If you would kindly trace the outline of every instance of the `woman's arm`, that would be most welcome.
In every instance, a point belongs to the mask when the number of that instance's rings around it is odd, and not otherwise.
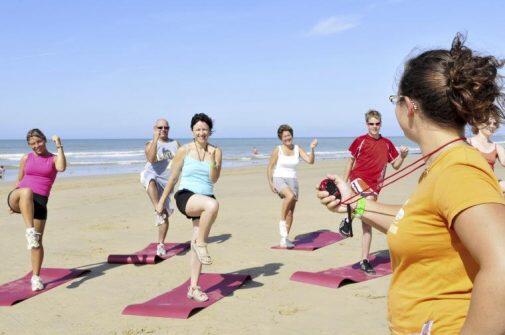
[[[273,193],[277,193],[273,185],[273,171],[277,163],[278,157],[278,147],[275,147],[270,157],[269,163],[267,169],[267,177],[270,188],[271,189]]]
[[[502,166],[505,166],[505,150],[501,145],[497,144],[496,143],[496,147],[498,158],[499,161]]]
[[[387,233],[397,213],[403,207],[400,205],[392,205],[382,204],[372,200],[364,199],[364,213],[362,217],[366,219],[366,223],[370,225],[383,233]],[[328,192],[318,190],[317,195],[322,204],[326,206],[328,210],[335,212],[343,213],[347,212],[347,205],[342,203],[341,200],[345,201],[350,198],[351,202],[361,198],[352,191],[350,187],[341,177],[328,175],[328,177],[336,182],[338,188],[342,196],[342,199],[336,199],[335,196],[330,196]],[[352,211],[357,208],[357,201],[351,204]],[[315,189],[319,189],[318,185]]]
[[[505,286],[502,281],[505,276],[505,206],[501,204],[482,204],[467,209],[462,212],[454,219],[453,228],[463,244],[474,259],[479,265],[479,270],[475,278],[470,305],[465,323],[461,331],[462,335],[476,334],[497,335],[505,334]]]
[[[156,207],[156,211],[159,213],[163,212],[165,202],[167,198],[172,191],[181,173],[185,157],[187,152],[185,147],[180,147],[177,152],[173,160],[172,159],[171,173],[166,186],[160,198]]]
[[[220,148],[216,147],[214,147],[211,153],[210,177],[212,182],[215,183],[217,182],[220,176],[222,160],[222,152]]]
[[[19,183],[23,178],[25,174],[25,172],[24,171],[26,162],[28,155],[25,155],[21,158],[20,162],[19,167],[17,180],[15,186],[15,188],[17,188]]]
[[[56,170],[59,172],[63,172],[66,170],[67,162],[66,164],[66,159],[60,137],[56,135],[53,135],[52,139],[54,142],[56,146],[57,150],[57,154],[54,161],[55,163]]]
[[[303,160],[309,164],[313,164],[315,160],[315,155],[314,150],[318,143],[317,139],[315,139],[310,143],[310,147],[311,151],[310,155],[307,155],[303,148],[299,147],[300,152],[300,156]]]

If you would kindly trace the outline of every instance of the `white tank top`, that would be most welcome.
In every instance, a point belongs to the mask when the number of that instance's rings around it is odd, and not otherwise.
[[[272,177],[291,178],[296,178],[296,167],[299,162],[299,149],[298,145],[294,145],[294,155],[290,156],[285,155],[282,150],[282,146],[278,146],[278,158],[276,166]]]
[[[159,177],[169,178],[170,172],[168,169],[169,164],[175,155],[177,151],[178,147],[176,141],[172,139],[168,139],[167,143],[158,139],[157,145],[156,162],[152,163],[148,162],[146,163],[144,168],[144,172],[151,173]]]

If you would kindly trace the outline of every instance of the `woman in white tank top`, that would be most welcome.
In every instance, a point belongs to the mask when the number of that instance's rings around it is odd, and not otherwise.
[[[280,244],[281,247],[291,248],[295,245],[287,238],[292,225],[295,206],[298,199],[299,189],[296,172],[296,168],[301,158],[309,164],[313,164],[315,159],[314,150],[317,145],[317,139],[313,140],[310,145],[311,153],[307,154],[304,149],[293,143],[293,129],[288,125],[284,125],[279,126],[277,134],[282,144],[274,149],[271,156],[267,171],[268,182],[273,193],[278,194],[281,199],[283,199],[281,210],[281,218],[279,224],[279,232],[281,237]]]

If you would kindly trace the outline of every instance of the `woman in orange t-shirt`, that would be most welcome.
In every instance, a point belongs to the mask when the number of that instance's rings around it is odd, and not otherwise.
[[[405,66],[397,95],[389,98],[396,106],[396,117],[406,137],[418,143],[424,156],[440,148],[442,148],[426,160],[426,169],[413,193],[402,206],[381,204],[364,198],[351,205],[356,216],[364,216],[373,227],[387,234],[393,272],[388,298],[388,311],[389,327],[392,334],[505,334],[505,284],[505,202],[498,182],[486,160],[463,140],[465,124],[475,125],[485,123],[491,118],[500,121],[504,118],[503,110],[492,106],[501,106],[503,95],[498,76],[498,70],[504,63],[491,56],[481,56],[464,46],[462,36],[457,34],[450,50],[429,50],[409,60]],[[346,206],[325,191],[319,191],[318,196],[331,211],[343,211]],[[333,176],[344,200],[354,193],[340,176]]]

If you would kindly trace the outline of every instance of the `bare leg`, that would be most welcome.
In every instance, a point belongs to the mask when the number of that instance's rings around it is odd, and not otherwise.
[[[31,189],[27,188],[22,188],[13,191],[9,199],[9,206],[16,212],[21,212],[26,228],[30,228],[34,227],[34,218],[33,220],[34,212],[33,193]]]
[[[206,243],[208,237],[210,232],[211,227],[217,217],[218,212],[219,208],[219,203],[214,199],[210,197],[198,194],[194,194],[194,195],[190,197],[186,205],[185,210],[188,216],[192,216],[196,217],[200,216],[198,238],[197,236],[196,243],[198,244],[202,244]]]
[[[153,208],[155,208],[159,200],[159,194],[158,189],[154,180],[151,180],[147,189],[147,193],[153,205]],[[167,219],[166,217],[165,222],[158,227],[158,243],[164,243],[168,230],[169,225],[168,218],[168,213],[166,213],[167,215]]]
[[[167,217],[162,225],[159,226],[158,231],[158,243],[164,244],[165,240],[168,230],[169,224],[168,217]]]
[[[294,202],[296,202],[296,199],[293,193],[288,187],[284,188],[279,192],[282,196],[283,200],[281,210],[281,220],[286,222],[288,213]]]
[[[36,231],[41,234],[39,241],[40,247],[31,249],[31,258],[33,275],[39,275],[43,260],[44,256],[43,239],[43,234],[46,220],[42,220],[34,219],[34,226]]]
[[[198,284],[198,280],[201,272],[202,266],[194,250],[191,250],[190,254],[190,269],[191,273],[190,286],[195,288]],[[193,232],[191,240],[196,241],[198,237],[199,233],[199,220],[195,220],[194,222],[193,220]]]
[[[362,246],[362,259],[368,259],[370,251],[371,244],[372,238],[372,227],[369,221],[368,223],[366,219],[362,218],[362,227],[363,231]],[[366,199],[376,201],[378,197],[372,196],[368,196],[370,197],[366,197]]]
[[[294,212],[296,205],[297,201],[295,198],[292,202],[287,214],[286,219],[286,225],[288,233],[290,232],[292,226],[294,214]]]

